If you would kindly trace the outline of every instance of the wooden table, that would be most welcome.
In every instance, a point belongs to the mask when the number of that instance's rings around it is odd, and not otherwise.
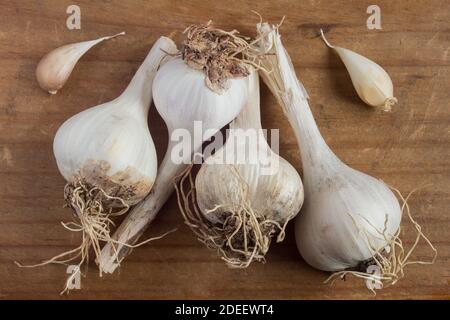
[[[66,9],[73,1],[22,1],[2,0],[0,7],[0,298],[57,299],[64,283],[66,267],[57,265],[21,270],[12,262],[36,263],[76,246],[80,239],[62,228],[60,221],[70,220],[70,210],[63,208],[62,190],[65,182],[58,172],[52,152],[52,141],[56,130],[68,117],[88,107],[113,99],[123,90],[156,39],[193,23],[202,23],[212,19],[220,27],[252,35],[258,19],[250,10],[255,10],[274,23],[287,16],[281,30],[283,39],[311,99],[311,107],[326,141],[341,159],[355,168],[380,178],[406,193],[423,184],[432,184],[414,195],[410,203],[413,214],[439,251],[439,257],[433,266],[412,266],[407,269],[407,276],[396,285],[378,292],[376,299],[449,298],[450,210],[450,52],[450,8],[447,1],[375,1],[381,8],[382,30],[368,30],[366,25],[368,1],[260,1],[256,4],[219,1],[76,1],[81,9],[81,30],[68,30]],[[82,290],[73,291],[67,298],[152,299],[156,298],[339,299],[374,299],[362,281],[351,277],[332,286],[322,284],[329,274],[312,269],[302,259],[296,250],[292,225],[288,229],[286,241],[272,246],[266,264],[254,264],[246,270],[231,270],[194,238],[181,218],[173,196],[147,233],[146,238],[178,226],[178,232],[134,251],[117,274],[99,278],[94,265],[90,266],[86,278],[82,278]],[[383,66],[392,77],[399,104],[392,113],[385,113],[368,108],[358,99],[343,64],[323,43],[317,35],[320,27],[325,28],[329,40],[373,59]],[[64,44],[116,33],[125,30],[127,35],[98,45],[82,58],[65,87],[55,96],[48,95],[38,87],[34,73],[38,60],[50,50]],[[281,154],[301,172],[298,146],[285,118],[267,89],[262,90],[262,115],[264,128],[281,128]],[[148,119],[160,160],[165,151],[168,136],[164,124],[153,106]],[[425,259],[429,254],[429,248],[421,242],[415,255]],[[411,227],[406,227],[405,244],[412,245]]]

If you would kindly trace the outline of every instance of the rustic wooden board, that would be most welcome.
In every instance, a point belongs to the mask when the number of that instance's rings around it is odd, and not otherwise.
[[[22,1],[2,0],[0,6],[0,298],[57,299],[65,278],[65,266],[50,266],[33,269],[20,269],[13,264],[14,260],[35,263],[76,246],[79,239],[62,228],[59,222],[70,220],[70,211],[63,208],[62,190],[65,182],[58,172],[52,153],[52,140],[58,126],[70,116],[86,108],[114,98],[123,90],[157,37],[182,29],[189,24],[214,20],[219,26],[252,34],[258,18],[249,11],[255,9],[271,22],[278,22],[283,15],[287,15],[282,30],[284,42],[311,97],[311,105],[321,131],[332,149],[349,165],[382,179],[406,193],[422,184],[433,184],[415,195],[410,203],[412,211],[439,251],[439,258],[433,266],[413,266],[407,269],[407,277],[397,284],[378,293],[378,299],[450,298],[450,227],[449,220],[450,198],[450,60],[450,9],[447,1],[377,1],[382,13],[382,31],[366,30],[368,1],[259,1],[254,4],[236,1],[76,1],[82,11],[82,29],[71,31],[66,28],[66,7],[74,1]],[[246,270],[230,270],[196,240],[182,221],[173,196],[145,236],[151,236],[179,226],[179,231],[161,240],[135,250],[117,274],[99,278],[93,265],[82,280],[83,289],[72,293],[68,298],[114,298],[118,299],[145,298],[284,298],[288,299],[335,298],[373,299],[362,282],[354,278],[329,286],[322,283],[328,274],[310,268],[298,255],[290,225],[285,243],[273,245],[266,264],[255,264]],[[326,29],[329,40],[370,57],[385,67],[392,77],[400,104],[392,114],[378,112],[364,106],[357,97],[342,63],[326,48],[316,34],[320,26]],[[60,45],[124,31],[128,35],[101,44],[89,52],[78,65],[64,89],[54,97],[39,89],[34,76],[35,65],[46,52]],[[286,120],[265,87],[261,97],[264,128],[281,128],[281,154],[301,171],[298,147]],[[161,158],[167,141],[166,128],[153,107],[148,121]],[[429,251],[422,243],[416,252],[419,257],[426,257]],[[413,238],[406,235],[405,244],[410,245]]]

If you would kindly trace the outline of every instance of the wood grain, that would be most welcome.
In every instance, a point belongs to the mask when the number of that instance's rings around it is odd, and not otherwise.
[[[285,243],[273,245],[265,264],[255,264],[246,270],[230,270],[196,240],[181,220],[174,197],[170,199],[148,232],[147,238],[179,226],[179,231],[161,240],[135,250],[116,275],[99,278],[93,265],[82,280],[83,289],[64,297],[59,296],[65,277],[65,266],[53,266],[31,269],[19,269],[12,262],[36,263],[77,245],[79,239],[62,228],[59,221],[70,220],[70,211],[62,208],[62,190],[65,182],[58,172],[52,153],[52,140],[58,126],[70,116],[86,108],[113,99],[123,90],[156,39],[191,24],[214,20],[218,26],[251,34],[258,19],[250,10],[256,10],[271,22],[278,22],[283,15],[288,15],[282,27],[283,39],[311,99],[311,106],[324,137],[336,154],[353,167],[378,177],[406,193],[423,184],[433,184],[415,195],[410,203],[412,211],[439,251],[439,258],[433,266],[412,266],[407,269],[407,277],[394,286],[380,291],[375,299],[450,299],[450,187],[450,60],[450,9],[447,1],[377,1],[382,13],[382,31],[366,30],[368,1],[260,1],[256,3],[236,1],[76,1],[82,11],[82,30],[69,31],[66,27],[66,9],[73,1],[22,1],[2,0],[0,8],[0,298],[39,299],[85,299],[220,298],[296,299],[374,299],[361,281],[354,278],[329,286],[322,283],[328,274],[312,269],[302,259],[296,249],[291,224]],[[378,112],[363,105],[356,95],[342,63],[318,38],[319,27],[324,27],[330,41],[358,52],[378,62],[389,72],[395,85],[395,93],[400,102],[393,113]],[[109,35],[125,30],[128,35],[108,41],[94,48],[82,58],[65,87],[55,96],[49,96],[38,87],[34,75],[37,62],[48,51],[63,44]],[[264,128],[281,128],[281,154],[301,171],[299,152],[294,136],[281,111],[267,90],[263,88],[262,115]],[[166,127],[152,107],[148,121],[161,159],[167,142]],[[426,257],[429,251],[422,243],[417,250],[417,257]],[[405,243],[411,246],[412,236],[405,234]]]

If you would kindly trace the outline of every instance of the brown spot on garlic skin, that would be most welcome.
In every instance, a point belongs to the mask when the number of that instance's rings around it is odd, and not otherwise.
[[[134,205],[143,199],[150,191],[154,182],[150,179],[142,174],[135,167],[128,167],[124,170],[116,173],[111,176],[107,174],[111,167],[109,163],[105,161],[88,160],[83,166],[78,174],[73,176],[72,181],[78,180],[80,179],[89,185],[96,186],[104,190],[107,195],[114,197],[118,197],[124,200],[129,205]]]
[[[321,227],[321,231],[323,234],[327,234],[332,227],[329,225],[325,225]]]

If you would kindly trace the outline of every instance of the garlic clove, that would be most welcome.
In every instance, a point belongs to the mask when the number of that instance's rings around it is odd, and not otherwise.
[[[69,44],[56,48],[44,56],[40,61],[36,69],[36,78],[41,88],[51,94],[56,94],[58,90],[62,88],[68,79],[78,60],[91,48],[102,41],[114,38],[121,35],[125,35],[125,31],[112,36],[108,36],[93,40]]]
[[[321,34],[322,38],[328,47],[332,48],[339,56],[345,65],[351,78],[353,85],[359,96],[366,104],[375,107],[381,107],[385,111],[391,111],[392,106],[395,105],[398,101],[393,95],[393,83],[387,72],[379,65],[371,60],[359,54],[347,49],[331,45],[325,37],[321,29]]]

